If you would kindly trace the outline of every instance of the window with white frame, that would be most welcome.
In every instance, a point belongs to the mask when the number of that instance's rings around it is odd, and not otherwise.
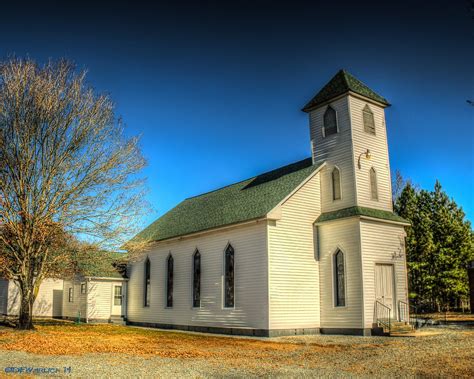
[[[335,167],[332,172],[332,184],[333,196],[333,200],[340,200],[341,198],[341,185],[340,170],[336,167]]]
[[[173,282],[174,260],[171,254],[168,256],[167,263],[167,282],[166,289],[167,293],[166,306],[170,308],[173,307]]]
[[[197,249],[193,255],[193,294],[192,292],[193,300],[193,307],[200,307],[201,303],[201,254]]]
[[[337,115],[335,109],[330,106],[328,106],[325,112],[323,117],[324,127],[324,136],[326,137],[330,135],[335,134],[338,132],[337,125]]]
[[[234,251],[233,247],[229,244],[225,250],[224,259],[224,307],[229,307],[230,308],[234,307],[235,302],[234,291]]]
[[[371,134],[375,135],[375,126],[374,115],[369,106],[367,104],[363,109],[363,117],[364,131]]]
[[[151,287],[150,280],[150,268],[151,270],[150,262],[149,258],[147,258],[144,264],[144,274],[145,272],[144,279],[144,306],[149,308],[150,304],[150,291]]]
[[[334,278],[335,300],[335,306],[345,306],[346,299],[345,298],[345,274],[344,255],[342,251],[338,249],[334,256]]]
[[[372,167],[370,170],[369,175],[370,185],[371,199],[377,201],[378,199],[378,191],[377,178],[377,174],[374,168]]]

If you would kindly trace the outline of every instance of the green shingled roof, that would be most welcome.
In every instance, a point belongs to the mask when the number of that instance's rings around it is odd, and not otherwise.
[[[386,220],[403,223],[409,224],[410,222],[392,212],[370,208],[356,206],[347,208],[330,212],[322,213],[315,222],[320,223],[333,220],[356,216],[363,216]]]
[[[358,94],[386,105],[390,105],[386,99],[376,93],[348,72],[344,70],[340,70],[313,98],[313,99],[304,106],[303,111],[308,112],[316,106],[326,102],[338,96],[351,91]]]
[[[116,252],[106,251],[93,251],[88,254],[86,259],[77,260],[77,269],[79,273],[86,277],[96,277],[119,278],[125,278],[125,273],[124,264],[126,258],[124,254]]]
[[[208,193],[186,199],[134,237],[133,241],[157,241],[185,235],[218,227],[234,224],[263,217],[268,213],[296,188],[312,173],[322,165],[318,164],[313,165],[311,158],[303,160],[254,177]]]

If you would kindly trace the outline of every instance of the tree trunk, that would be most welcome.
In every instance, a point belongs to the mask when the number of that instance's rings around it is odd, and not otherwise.
[[[33,288],[28,288],[24,285],[20,285],[21,303],[19,313],[19,318],[17,328],[23,330],[33,330],[34,328],[32,319],[33,317],[32,312],[33,314],[33,306],[35,299],[34,292],[35,292]]]

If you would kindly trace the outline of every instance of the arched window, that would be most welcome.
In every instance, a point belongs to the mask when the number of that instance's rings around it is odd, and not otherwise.
[[[335,306],[345,306],[345,276],[344,257],[343,253],[338,249],[334,256],[334,265],[335,301]]]
[[[144,265],[144,306],[146,307],[150,306],[150,261],[148,257],[146,258]]]
[[[193,256],[193,307],[200,307],[200,302],[201,280],[201,256],[198,250],[197,249]]]
[[[337,118],[336,111],[330,106],[328,106],[324,114],[324,136],[328,136],[332,134],[336,134],[337,132]]]
[[[340,170],[336,167],[335,167],[332,172],[332,184],[333,196],[333,200],[337,200],[341,199],[341,189]]]
[[[224,265],[224,307],[234,307],[234,251],[233,247],[229,244],[225,250]]]
[[[364,128],[365,132],[376,135],[375,134],[375,126],[374,117],[373,113],[368,105],[366,105],[363,110],[363,120]]]
[[[173,305],[173,258],[171,254],[170,254],[167,259],[167,284],[166,288],[167,292],[167,297],[166,306],[168,307],[172,307]]]
[[[377,175],[375,169],[372,167],[370,170],[369,174],[370,178],[370,183],[371,199],[377,201],[378,199],[378,194],[377,179]]]

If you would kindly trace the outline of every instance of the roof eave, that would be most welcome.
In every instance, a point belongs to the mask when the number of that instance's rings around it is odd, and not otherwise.
[[[104,276],[106,277],[98,276],[84,276],[85,279],[103,280],[118,281],[126,281],[130,280],[128,278],[118,277],[110,277]]]
[[[392,105],[388,101],[384,102],[381,102],[353,91],[349,90],[341,93],[327,100],[318,102],[311,105],[311,101],[304,106],[301,111],[308,113],[315,109],[331,103],[347,95],[351,95],[379,106],[383,108],[389,107]]]
[[[231,228],[242,226],[249,224],[257,223],[261,221],[265,221],[268,219],[266,215],[261,216],[246,220],[233,223],[210,228],[186,234],[179,235],[165,238],[161,239],[155,239],[148,242],[153,244],[162,243],[166,243],[174,241],[178,241],[184,239],[197,237],[197,236]]]
[[[349,215],[322,221],[315,221],[314,224],[316,226],[333,222],[350,219],[351,218],[357,218],[366,220],[371,221],[387,223],[394,224],[402,226],[411,226],[411,223],[407,221],[396,220],[392,220],[384,218],[380,218],[362,215],[356,214],[351,214],[353,215]]]

